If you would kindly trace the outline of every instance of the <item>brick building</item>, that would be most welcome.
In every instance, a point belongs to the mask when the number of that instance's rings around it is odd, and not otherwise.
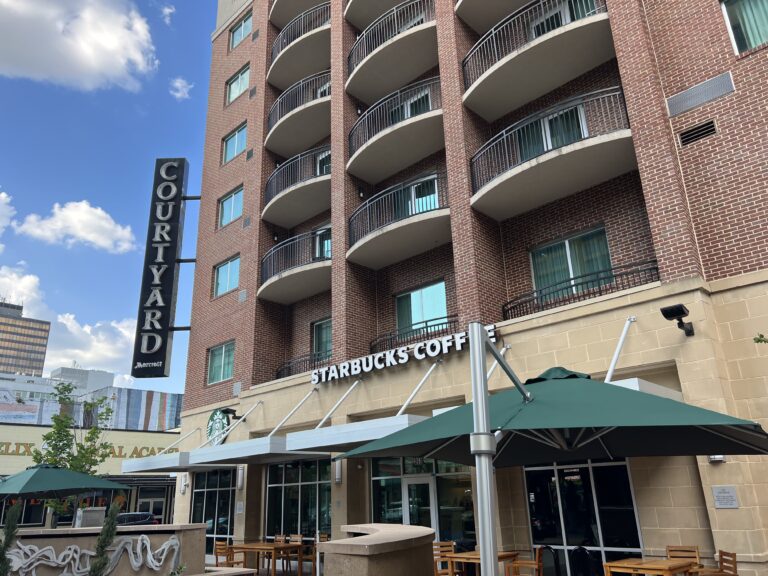
[[[220,0],[213,47],[190,347],[182,434],[191,433],[188,449],[203,441],[212,410],[248,415],[216,449],[205,447],[197,463],[240,466],[203,473],[192,460],[163,465],[186,472],[176,497],[177,518],[226,517],[208,537],[239,540],[301,531],[305,536],[361,521],[426,522],[462,546],[473,546],[472,470],[449,464],[406,460],[331,463],[323,456],[303,460],[289,450],[342,451],[302,431],[371,428],[406,416],[394,416],[423,377],[427,378],[405,413],[413,420],[470,400],[466,350],[365,373],[360,383],[349,373],[313,388],[312,377],[339,363],[463,330],[471,319],[493,324],[510,363],[525,378],[556,364],[604,378],[627,317],[633,318],[616,376],[650,382],[693,404],[768,423],[768,350],[752,341],[768,324],[768,186],[765,153],[768,10],[765,0],[407,0],[275,0],[260,2]],[[497,471],[500,544],[514,550],[546,543],[556,549],[565,574],[577,573],[575,549],[583,545],[598,562],[632,554],[663,555],[666,544],[697,544],[708,561],[718,548],[738,552],[741,573],[768,573],[768,477],[764,458],[728,457],[724,464],[690,457],[565,464]],[[696,335],[688,337],[658,311],[670,304],[685,304]],[[735,486],[739,508],[717,509],[711,487]],[[509,385],[495,373],[491,387]]]

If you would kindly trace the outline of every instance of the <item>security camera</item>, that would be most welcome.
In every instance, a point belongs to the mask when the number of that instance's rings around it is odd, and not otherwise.
[[[688,309],[682,304],[677,304],[669,306],[662,307],[660,311],[665,319],[671,321],[677,321],[677,327],[684,331],[686,336],[694,336],[694,329],[691,322],[683,322],[683,318],[687,317],[689,313]]]

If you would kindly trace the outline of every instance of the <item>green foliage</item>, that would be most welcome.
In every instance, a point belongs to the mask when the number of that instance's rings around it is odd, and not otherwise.
[[[107,553],[108,549],[112,544],[115,538],[117,531],[117,516],[120,510],[120,505],[113,502],[109,509],[98,538],[95,551],[96,555],[92,560],[89,571],[89,576],[104,576],[108,567],[110,558]]]
[[[186,567],[183,563],[176,568],[170,571],[168,575],[169,576],[180,576],[185,572],[186,568]]]
[[[768,338],[762,334],[758,334],[754,339],[755,344],[756,343],[768,343]]]
[[[10,572],[10,562],[8,558],[7,553],[12,547],[15,541],[18,531],[18,523],[22,509],[22,501],[19,499],[6,513],[5,524],[3,531],[3,537],[0,541],[0,576],[8,576]]]
[[[49,464],[88,474],[94,474],[98,466],[110,456],[113,444],[103,439],[103,429],[111,420],[112,410],[107,404],[107,398],[101,398],[95,401],[83,403],[83,412],[97,415],[88,430],[75,430],[75,421],[72,415],[75,405],[75,400],[73,396],[74,386],[68,383],[60,383],[55,388],[55,397],[61,408],[60,413],[52,417],[52,429],[43,436],[43,450],[35,449],[33,453],[33,459],[36,464]]]

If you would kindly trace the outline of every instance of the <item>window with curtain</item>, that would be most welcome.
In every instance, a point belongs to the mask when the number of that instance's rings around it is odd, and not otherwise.
[[[535,249],[531,253],[534,284],[541,300],[548,301],[564,298],[574,293],[591,289],[612,282],[610,258],[605,230],[601,229],[585,233]]]
[[[311,327],[312,335],[312,352],[316,360],[323,360],[329,358],[332,352],[332,320],[329,318],[312,323]]]
[[[332,237],[331,228],[329,227],[323,227],[318,229],[313,232],[313,260],[326,260],[331,258],[331,247]]]
[[[439,205],[437,185],[437,176],[431,176],[406,186],[396,193],[393,198],[395,218],[400,219],[437,209]]]
[[[444,280],[395,297],[396,299],[396,306],[397,326],[398,330],[404,330],[426,328],[431,325],[444,323],[447,315],[447,304]]]
[[[722,3],[724,14],[729,25],[733,41],[738,52],[742,53],[762,45],[768,42],[768,0],[724,0]]]
[[[517,158],[515,164],[520,164],[537,157],[551,150],[566,146],[587,137],[587,129],[582,104],[558,112],[547,117],[535,120],[516,129],[514,134],[517,146]]]
[[[233,377],[235,342],[229,342],[209,349],[208,354],[208,372],[207,383],[211,384],[223,381]]]

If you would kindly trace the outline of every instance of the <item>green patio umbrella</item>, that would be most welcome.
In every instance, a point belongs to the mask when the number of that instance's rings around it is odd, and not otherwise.
[[[0,499],[16,496],[27,498],[40,498],[55,499],[96,490],[130,490],[127,486],[98,477],[50,465],[43,464],[30,467],[23,471],[0,480]]]
[[[768,434],[756,423],[697,407],[673,400],[591,379],[586,375],[554,367],[524,384],[534,399],[526,404],[518,391],[511,389],[491,395],[488,400],[491,431],[496,431],[498,444],[493,463],[496,468],[601,458],[719,454],[768,454]],[[470,452],[469,437],[473,430],[473,411],[470,403],[349,451],[341,457],[409,456],[434,458],[474,466],[474,457]]]

